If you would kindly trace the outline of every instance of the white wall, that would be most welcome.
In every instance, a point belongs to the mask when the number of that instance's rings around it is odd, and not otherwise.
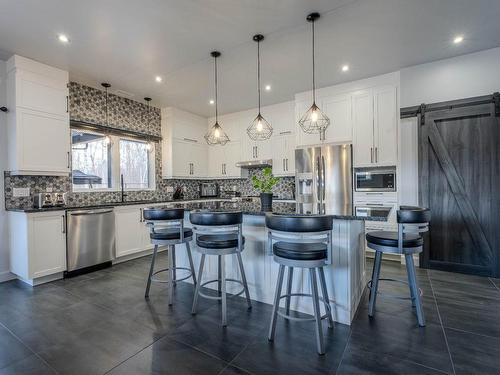
[[[401,85],[401,107],[407,107],[427,103],[427,104],[490,94],[500,90],[500,47],[479,52],[402,69],[400,73]]]
[[[7,137],[6,114],[0,111],[0,282],[10,278],[9,267],[8,241],[7,214],[5,211],[4,202],[4,172],[7,168]],[[4,61],[0,61],[0,106],[6,106],[6,67]]]

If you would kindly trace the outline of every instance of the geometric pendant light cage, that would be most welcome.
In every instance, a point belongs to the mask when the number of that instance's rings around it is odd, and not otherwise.
[[[204,137],[208,145],[224,145],[229,142],[229,138],[225,132],[222,129],[218,122],[218,87],[217,64],[217,58],[222,54],[218,51],[214,51],[210,53],[214,60],[214,66],[215,74],[214,72],[215,84],[215,123],[212,127],[206,134]]]
[[[267,120],[262,116],[261,111],[261,93],[260,86],[261,88],[260,77],[260,42],[264,39],[264,35],[258,34],[253,37],[253,41],[257,42],[257,72],[258,94],[258,114],[247,129],[247,133],[249,137],[253,140],[257,141],[261,141],[269,139],[273,133],[273,129]]]
[[[330,120],[327,115],[322,112],[315,102],[316,97],[315,94],[315,37],[314,22],[320,17],[319,13],[311,13],[306,18],[308,22],[311,22],[312,26],[312,85],[313,103],[306,113],[303,115],[299,121],[300,126],[304,132],[309,134],[316,133],[320,133],[320,139],[324,141],[325,131],[330,124]]]

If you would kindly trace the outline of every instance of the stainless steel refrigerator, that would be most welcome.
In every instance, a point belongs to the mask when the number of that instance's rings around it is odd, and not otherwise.
[[[311,214],[352,214],[352,144],[343,144],[341,145],[329,145],[299,149],[295,149],[296,181],[296,190],[297,212]]]

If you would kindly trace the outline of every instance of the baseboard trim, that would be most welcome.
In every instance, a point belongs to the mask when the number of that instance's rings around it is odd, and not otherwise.
[[[18,277],[9,271],[2,271],[4,272],[0,272],[0,283],[16,279]]]

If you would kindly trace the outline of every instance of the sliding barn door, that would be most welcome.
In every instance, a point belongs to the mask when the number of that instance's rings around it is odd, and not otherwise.
[[[424,267],[489,276],[500,276],[500,120],[495,115],[495,106],[492,102],[484,101],[454,104],[424,113],[422,123],[419,129],[419,160],[420,202],[431,209],[432,215],[428,244],[424,252],[422,261]]]

